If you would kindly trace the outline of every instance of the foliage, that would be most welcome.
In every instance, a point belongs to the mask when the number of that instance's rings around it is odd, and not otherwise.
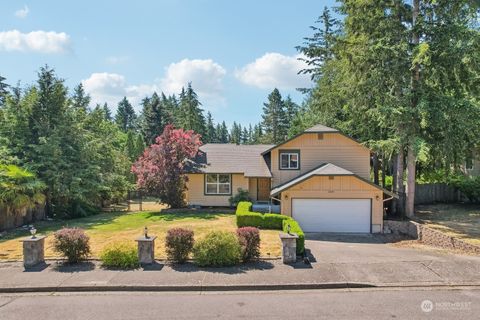
[[[235,206],[240,202],[247,201],[251,201],[248,190],[245,190],[241,188],[239,188],[237,189],[237,193],[236,195],[229,198],[230,207],[231,206]]]
[[[190,83],[189,83],[186,89],[182,88],[182,90],[179,96],[180,100],[179,105],[179,111],[177,117],[178,126],[186,130],[191,130],[195,132],[201,136],[205,136],[206,125],[205,118],[203,114],[203,110],[197,96]]]
[[[193,253],[195,263],[201,266],[210,266],[214,267],[231,266],[239,263],[242,255],[240,243],[236,235],[233,233],[225,231],[213,231],[209,233],[202,239],[196,242],[194,246]]]
[[[184,170],[188,160],[193,158],[197,154],[199,146],[201,145],[200,136],[191,130],[176,129],[171,125],[167,125],[164,130],[161,136],[157,137],[156,143],[147,148],[144,153],[132,166],[132,171],[137,177],[137,183],[138,187],[158,196],[162,202],[176,208],[184,206],[184,196],[186,180],[186,176]]]
[[[125,96],[118,104],[117,111],[115,118],[115,122],[124,133],[130,130],[135,130],[137,126],[137,117],[134,110],[132,105]]]
[[[294,233],[298,235],[298,237],[296,241],[296,249],[297,255],[300,255],[304,253],[305,247],[305,234],[296,220],[289,218],[291,219],[284,220],[283,222],[282,229],[284,232],[288,232],[288,228],[290,227],[290,233]]]
[[[456,188],[472,202],[476,203],[480,203],[480,176],[472,177],[468,177],[460,175],[455,177],[450,178],[448,184]]]
[[[284,215],[278,214],[266,214],[255,212],[250,211],[252,206],[251,202],[239,202],[237,206],[236,215],[236,222],[238,227],[243,227],[250,226],[265,229],[275,229],[282,230],[282,221],[290,218]]]
[[[44,183],[38,179],[34,174],[15,165],[0,165],[0,205],[9,206],[17,209],[22,208],[30,208],[45,201],[45,197],[43,193],[46,187]]]
[[[90,250],[89,237],[85,234],[84,230],[77,228],[64,228],[54,233],[53,247],[54,251],[66,257],[69,263],[76,263],[85,259],[90,255]]]
[[[194,231],[182,228],[174,228],[167,231],[165,246],[168,260],[178,263],[184,263],[188,258],[193,249],[194,243]]]
[[[243,227],[237,229],[237,236],[242,249],[242,261],[247,262],[258,259],[260,255],[260,232],[258,228],[252,227]]]
[[[122,243],[116,243],[105,248],[101,253],[100,258],[104,267],[112,268],[127,269],[133,269],[138,268],[140,264],[139,264],[137,248],[135,246]]]

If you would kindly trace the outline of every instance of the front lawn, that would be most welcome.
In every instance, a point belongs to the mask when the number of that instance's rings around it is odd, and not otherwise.
[[[480,205],[454,204],[438,204],[436,205],[424,205],[416,207],[416,216],[424,221],[427,226],[445,233],[473,244],[480,245]]]
[[[136,238],[142,235],[144,226],[148,226],[149,234],[158,236],[155,245],[155,258],[165,258],[164,240],[167,230],[174,227],[191,228],[195,233],[195,239],[199,239],[211,230],[219,230],[236,231],[235,214],[204,211],[199,212],[187,210],[171,212],[167,211],[155,211],[127,213],[110,212],[84,218],[64,221],[43,221],[35,224],[38,234],[50,234],[63,226],[78,227],[85,229],[90,238],[93,257],[98,257],[103,248],[113,242],[122,241],[133,243]],[[22,243],[18,240],[30,234],[28,231],[18,229],[4,235],[0,240],[0,260],[22,259]],[[272,230],[261,230],[261,257],[279,257],[281,252],[281,245],[278,235],[280,231]],[[46,238],[46,258],[56,257],[51,247],[53,236]]]

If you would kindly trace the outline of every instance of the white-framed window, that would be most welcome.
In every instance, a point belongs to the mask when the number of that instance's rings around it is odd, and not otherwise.
[[[210,195],[231,195],[231,180],[232,176],[229,174],[205,174],[205,194]]]
[[[280,169],[283,170],[296,170],[300,169],[300,155],[298,151],[281,151],[280,154],[280,160],[279,158],[280,164]]]

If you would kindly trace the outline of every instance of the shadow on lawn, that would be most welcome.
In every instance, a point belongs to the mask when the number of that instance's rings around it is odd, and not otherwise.
[[[181,211],[169,212],[167,210],[159,212],[146,212],[146,218],[155,221],[161,220],[164,221],[173,221],[185,219],[211,220],[216,219],[220,217],[230,216],[233,214],[227,213],[213,213],[193,211]]]
[[[246,273],[253,270],[269,270],[274,268],[273,263],[265,260],[259,260],[259,261],[242,264],[234,266],[226,267],[200,267],[191,262],[179,265],[180,264],[173,264],[169,265],[172,269],[178,272],[208,272],[212,273],[235,274],[239,274]]]

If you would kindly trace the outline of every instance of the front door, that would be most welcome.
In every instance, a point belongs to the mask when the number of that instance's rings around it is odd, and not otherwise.
[[[268,201],[270,198],[270,191],[271,187],[270,183],[270,178],[258,178],[257,183],[257,200],[260,201]]]

